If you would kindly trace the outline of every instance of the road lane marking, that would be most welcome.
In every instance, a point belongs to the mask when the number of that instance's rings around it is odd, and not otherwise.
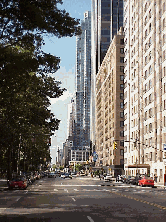
[[[129,199],[133,199],[140,202],[145,203],[149,205],[154,206],[160,209],[166,210],[166,207],[155,203],[151,203],[145,200],[133,197],[129,195],[128,196],[122,193],[118,193],[114,191],[110,191],[110,193],[113,193],[117,195],[125,197]]]
[[[89,216],[86,217],[88,218],[90,222],[94,222],[94,220]]]
[[[62,185],[58,184],[60,185],[56,184],[52,186],[59,186],[57,187],[62,186],[63,186],[67,187],[65,186],[73,187],[77,186],[75,187],[79,186],[77,187],[88,186],[86,187],[90,186],[94,187],[93,186],[95,187],[96,186],[100,186],[102,185],[80,185],[76,184],[78,185],[72,185],[68,184],[64,185],[66,184],[60,184]]]

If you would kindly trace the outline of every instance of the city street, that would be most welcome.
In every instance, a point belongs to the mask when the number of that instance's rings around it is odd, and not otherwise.
[[[83,177],[73,177],[73,179],[51,178],[46,177],[37,181],[32,185],[27,188],[27,190],[4,190],[0,192],[0,221],[18,221],[16,222],[25,221],[43,221],[47,222],[58,221],[70,221],[74,222],[78,221],[91,222],[128,221],[155,221],[153,220],[165,221],[166,217],[166,190],[162,188],[156,188],[132,186],[120,183],[113,183],[101,181],[97,178]]]

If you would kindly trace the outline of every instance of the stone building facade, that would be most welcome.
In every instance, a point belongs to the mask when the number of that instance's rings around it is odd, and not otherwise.
[[[98,154],[98,158],[96,162],[96,166],[100,166],[104,168],[108,167],[109,171],[115,176],[119,174],[122,174],[124,161],[123,155],[124,145],[124,109],[123,105],[124,93],[124,35],[123,28],[120,29],[117,35],[115,35],[112,41],[101,65],[98,73],[96,77],[96,153]]]

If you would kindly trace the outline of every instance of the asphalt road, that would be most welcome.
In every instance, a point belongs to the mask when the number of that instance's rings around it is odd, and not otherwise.
[[[107,222],[112,221],[119,222],[124,221],[128,222],[137,221],[143,222],[148,221],[152,222],[155,221],[166,221],[166,190],[157,188],[144,188],[136,186],[125,185],[121,183],[110,184],[109,182],[104,182],[94,178],[84,177],[78,177],[73,179],[49,178],[44,178],[35,182],[35,183],[27,188],[27,190],[5,190],[0,193],[0,222],[9,221],[25,222],[34,221],[51,222],[55,221],[60,222],[66,221],[79,222]]]

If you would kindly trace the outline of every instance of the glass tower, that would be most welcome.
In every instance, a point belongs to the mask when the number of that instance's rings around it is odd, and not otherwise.
[[[84,14],[84,19],[81,23],[82,33],[80,36],[77,36],[76,43],[76,121],[75,134],[74,149],[77,150],[85,150],[89,151],[90,147],[90,109],[91,87],[91,12],[87,11]],[[87,155],[89,155],[89,152],[87,152]],[[88,159],[88,157],[85,158]],[[85,156],[84,154],[83,157]]]

